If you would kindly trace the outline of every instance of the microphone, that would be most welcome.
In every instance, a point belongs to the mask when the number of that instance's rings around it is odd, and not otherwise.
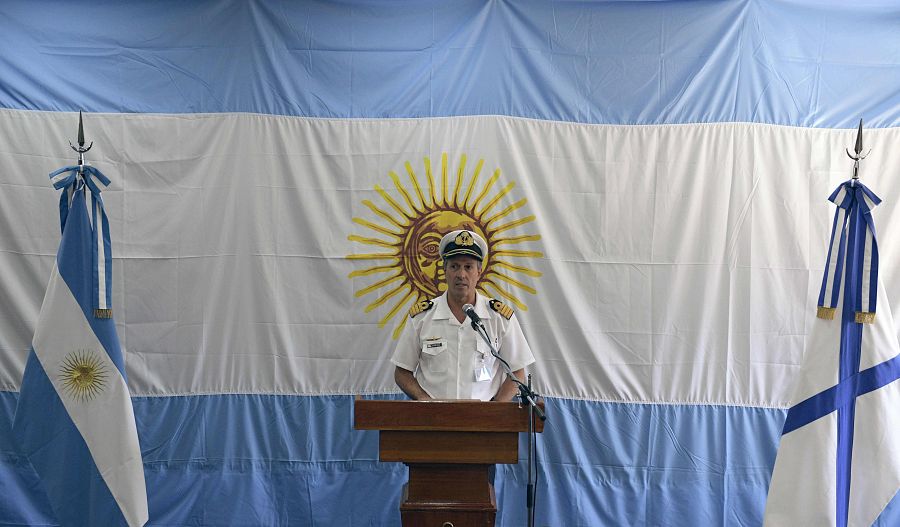
[[[464,312],[471,320],[475,324],[481,324],[481,320],[479,316],[475,311],[474,305],[470,304],[466,304],[461,308]]]

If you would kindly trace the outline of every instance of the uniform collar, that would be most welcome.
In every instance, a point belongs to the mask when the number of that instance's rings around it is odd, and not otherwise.
[[[435,311],[432,320],[455,319],[450,309],[447,298],[448,294],[445,292],[435,300]],[[475,312],[483,319],[490,317],[490,311],[488,305],[488,299],[476,291]]]

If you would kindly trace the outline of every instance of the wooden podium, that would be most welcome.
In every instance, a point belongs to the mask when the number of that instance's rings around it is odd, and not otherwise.
[[[499,463],[512,464],[518,463],[518,433],[528,430],[528,407],[519,408],[517,402],[488,402],[463,400],[441,401],[405,401],[365,400],[357,397],[354,406],[354,428],[362,430],[380,430],[379,457],[381,461],[406,463],[409,468],[409,482],[404,487],[400,506],[402,525],[407,526],[445,527],[494,526],[496,503],[493,487],[488,480],[488,466]],[[535,418],[535,427],[538,432],[543,430],[542,422]]]

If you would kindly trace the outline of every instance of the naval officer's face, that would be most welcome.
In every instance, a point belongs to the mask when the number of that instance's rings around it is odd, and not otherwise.
[[[466,303],[474,303],[475,297],[475,289],[481,274],[481,262],[473,257],[467,256],[456,256],[448,259],[445,263],[445,274],[448,293],[456,299]]]

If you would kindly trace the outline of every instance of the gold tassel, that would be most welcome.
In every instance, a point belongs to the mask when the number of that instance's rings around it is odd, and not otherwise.
[[[836,308],[830,307],[818,306],[817,311],[817,317],[821,319],[830,320],[834,320]]]
[[[112,309],[95,309],[94,314],[95,318],[104,319],[108,319],[112,318]]]
[[[855,317],[855,322],[863,324],[870,324],[874,323],[875,319],[875,312],[856,312]]]

